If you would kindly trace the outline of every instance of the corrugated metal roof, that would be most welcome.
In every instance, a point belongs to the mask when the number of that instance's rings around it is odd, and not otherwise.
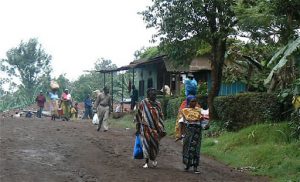
[[[191,72],[195,72],[201,70],[211,70],[211,63],[208,57],[197,57],[199,58],[195,58],[194,61],[193,59],[189,67],[189,69]]]
[[[189,72],[189,65],[180,64],[180,65],[177,64],[170,60],[164,60],[165,66],[167,71],[170,72]]]
[[[190,65],[181,64],[179,65],[175,63],[175,62],[168,59],[167,59],[165,55],[161,56],[160,56],[150,59],[144,59],[136,60],[132,62],[128,65],[120,67],[115,69],[105,70],[99,70],[95,72],[106,73],[113,72],[131,69],[134,68],[139,68],[149,64],[153,64],[164,63],[167,71],[170,72],[196,72],[202,70],[211,70],[211,65],[210,60],[206,57],[202,57],[196,58],[191,61]]]

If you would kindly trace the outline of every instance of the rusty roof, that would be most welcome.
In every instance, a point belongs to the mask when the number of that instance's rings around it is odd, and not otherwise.
[[[132,62],[128,65],[124,66],[114,69],[100,70],[95,71],[98,72],[103,73],[107,73],[125,70],[144,67],[145,65],[154,64],[164,63],[167,71],[170,72],[196,72],[202,70],[211,70],[211,65],[210,61],[207,56],[200,57],[193,59],[189,65],[187,64],[177,64],[170,60],[164,55],[160,56],[159,56],[149,59],[142,59],[136,60]]]

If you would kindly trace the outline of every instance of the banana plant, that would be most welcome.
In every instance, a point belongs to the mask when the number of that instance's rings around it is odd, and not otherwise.
[[[300,37],[298,37],[298,38],[290,42],[279,50],[271,59],[267,66],[271,68],[272,69],[270,73],[263,83],[266,85],[270,85],[268,91],[269,92],[271,92],[275,90],[278,86],[282,88],[284,87],[284,84],[288,84],[292,82],[296,77],[296,69],[295,65],[296,65],[295,59],[297,59],[298,58],[294,55],[300,55]],[[277,64],[273,67],[271,67],[275,64]]]

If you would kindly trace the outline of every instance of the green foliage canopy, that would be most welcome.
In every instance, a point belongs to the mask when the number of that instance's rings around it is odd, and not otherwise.
[[[189,60],[197,55],[197,52],[203,43],[208,43],[211,47],[212,77],[212,88],[210,92],[208,101],[210,108],[213,114],[213,99],[219,93],[222,77],[222,71],[225,58],[226,45],[226,41],[229,35],[233,34],[235,31],[234,27],[237,22],[233,8],[235,4],[235,0],[218,0],[214,1],[206,0],[195,1],[191,0],[176,0],[172,1],[164,0],[153,0],[153,5],[141,13],[148,26],[147,27],[155,27],[159,32],[153,37],[161,39],[161,46],[167,47],[166,54],[174,60],[182,62]]]
[[[19,46],[11,49],[6,53],[7,58],[2,60],[2,66],[1,70],[5,71],[10,77],[16,77],[20,79],[21,83],[20,89],[23,89],[27,95],[32,97],[35,92],[37,88],[41,89],[41,85],[49,85],[50,78],[50,74],[52,70],[51,63],[50,64],[51,59],[51,55],[47,54],[38,40],[33,38],[26,42],[21,41]]]

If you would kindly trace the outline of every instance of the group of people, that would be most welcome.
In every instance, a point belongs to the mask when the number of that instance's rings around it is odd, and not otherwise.
[[[73,104],[71,95],[68,89],[65,89],[61,95],[61,97],[58,96],[57,89],[53,89],[48,93],[50,100],[50,104],[51,120],[54,120],[59,117],[64,121],[69,121],[72,117],[73,119],[78,118],[79,109],[77,101]],[[88,118],[92,119],[94,111],[96,112],[99,120],[99,122],[97,130],[100,131],[102,124],[105,132],[108,130],[108,124],[107,120],[108,120],[111,102],[111,97],[109,93],[109,88],[104,86],[103,92],[98,91],[94,105],[90,95],[88,95],[84,101],[85,111],[82,119],[86,119]],[[42,90],[39,94],[35,99],[39,108],[37,112],[37,117],[41,119],[44,108],[46,102],[46,98]]]
[[[202,136],[202,130],[208,128],[208,125],[203,125],[204,118],[201,112],[201,108],[197,101],[196,95],[197,91],[197,83],[190,73],[185,81],[186,100],[180,106],[176,123],[176,141],[183,141],[182,159],[185,166],[184,168],[187,172],[192,166],[194,173],[199,173],[198,167],[200,156],[200,148]],[[143,158],[145,161],[143,168],[148,168],[151,160],[153,168],[157,166],[157,161],[156,159],[159,152],[159,145],[160,141],[166,134],[163,121],[164,117],[161,105],[156,98],[157,90],[153,88],[149,88],[147,91],[147,97],[139,102],[134,120],[136,124],[136,135],[139,136],[142,144]],[[94,111],[96,112],[99,120],[97,131],[99,131],[103,125],[104,132],[108,130],[108,119],[110,111],[111,102],[112,102],[108,87],[104,87],[102,92],[97,93],[97,97],[93,105],[93,102],[89,94],[84,101],[85,111],[83,118],[92,118]],[[55,120],[56,112],[61,107],[63,111],[63,117],[65,120],[69,120],[71,111],[71,95],[66,88],[59,99],[56,92],[50,92],[49,94],[51,101],[51,112],[53,112],[52,119]],[[131,111],[136,107],[138,97],[138,93],[134,85],[132,86],[131,105]],[[43,106],[46,100],[42,92],[36,99],[40,108],[38,117],[41,117]]]
[[[200,149],[203,129],[208,129],[208,123],[202,123],[206,121],[201,112],[201,108],[197,101],[196,95],[197,91],[197,83],[192,74],[188,74],[188,78],[185,82],[186,90],[186,100],[182,104],[179,110],[176,125],[176,141],[182,140],[183,142],[182,159],[185,166],[184,170],[188,171],[192,166],[194,173],[200,173],[198,169],[200,156]],[[156,99],[156,90],[150,87],[147,91],[147,98],[144,99],[139,103],[138,110],[135,117],[136,127],[136,135],[139,136],[142,144],[143,157],[145,161],[143,168],[149,168],[149,161],[152,161],[152,166],[157,167],[157,162],[156,158],[159,152],[159,142],[166,134],[163,122],[163,112],[160,103]]]
[[[49,95],[50,100],[50,104],[51,120],[54,120],[59,117],[66,121],[70,120],[70,118],[77,118],[79,109],[78,107],[78,103],[76,101],[73,106],[72,99],[71,94],[70,94],[68,89],[65,89],[63,93],[62,93],[60,98],[58,95],[57,90],[52,90],[46,93]],[[36,97],[36,101],[39,108],[37,113],[37,117],[40,118],[42,117],[42,113],[44,109],[46,98],[42,91],[40,91],[40,94]]]

